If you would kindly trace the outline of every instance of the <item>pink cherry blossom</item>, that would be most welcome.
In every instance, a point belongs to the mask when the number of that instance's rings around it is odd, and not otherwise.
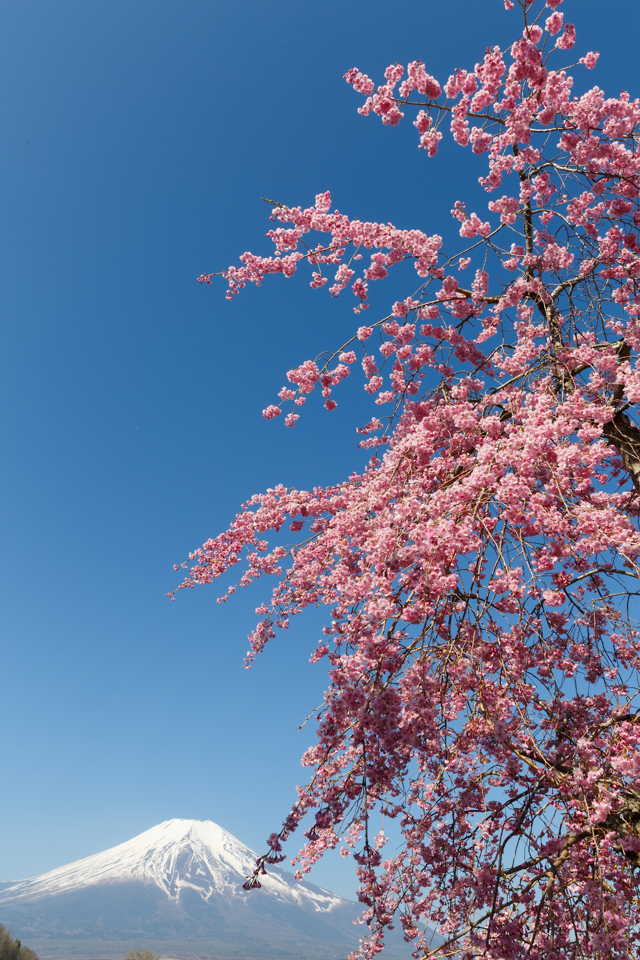
[[[576,41],[576,34],[575,25],[566,23],[564,31],[560,38],[556,42],[556,48],[563,50],[568,50],[572,48]]]
[[[598,53],[594,52],[588,52],[585,56],[580,58],[579,62],[585,65],[587,69],[591,70],[595,68],[599,55]]]
[[[268,419],[272,419],[281,415],[282,410],[279,407],[274,405],[270,405],[265,409],[263,411],[263,418]]]
[[[303,491],[279,484],[247,501],[229,527],[188,556],[181,590],[227,578],[219,602],[260,579],[265,592],[250,639],[247,666],[306,608],[326,610],[322,637],[309,638],[308,659],[328,667],[328,688],[317,712],[316,739],[302,757],[308,780],[246,885],[251,890],[297,829],[305,836],[294,862],[300,877],[336,845],[356,862],[365,931],[357,957],[370,960],[384,949],[385,932],[396,925],[419,957],[489,960],[637,960],[640,949],[638,867],[640,863],[640,630],[636,620],[640,538],[640,102],[626,93],[609,98],[598,85],[576,96],[565,53],[577,43],[575,27],[557,10],[563,0],[504,0],[515,33],[508,49],[494,45],[442,83],[422,60],[389,65],[379,85],[355,67],[344,76],[362,100],[359,113],[395,127],[410,111],[427,164],[447,129],[469,159],[469,181],[458,192],[477,208],[477,179],[487,192],[487,213],[468,213],[464,198],[454,203],[461,249],[444,249],[441,235],[339,213],[326,191],[310,207],[273,205],[270,254],[246,253],[223,273],[232,299],[248,284],[309,269],[314,296],[355,297],[356,313],[368,308],[368,283],[392,280],[397,263],[413,264],[416,290],[404,290],[407,273],[366,327],[346,325],[342,346],[295,366],[265,418],[276,419],[285,405],[298,412],[317,386],[328,411],[346,375],[361,376],[377,412],[357,431],[370,462],[337,484]],[[431,948],[423,935],[425,925],[437,928],[444,945]],[[588,51],[578,61],[593,70],[598,54]],[[300,413],[288,412],[284,424],[293,427]]]
[[[555,12],[545,20],[545,26],[548,32],[552,35],[556,35],[562,29],[564,17],[563,13]]]

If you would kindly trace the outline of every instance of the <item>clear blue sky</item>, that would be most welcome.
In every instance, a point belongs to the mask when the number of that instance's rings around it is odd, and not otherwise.
[[[410,121],[393,130],[356,115],[359,99],[341,78],[353,64],[378,79],[387,63],[419,58],[443,81],[455,66],[473,66],[488,44],[511,41],[515,22],[498,0],[410,0],[402,5],[363,0],[217,2],[212,0],[4,0],[0,6],[1,319],[0,380],[0,628],[2,693],[0,703],[0,879],[21,879],[104,849],[170,817],[211,818],[255,848],[279,825],[303,776],[297,762],[313,731],[296,727],[321,698],[324,668],[306,662],[320,631],[312,617],[276,641],[248,674],[241,666],[259,595],[255,591],[219,608],[214,587],[180,595],[173,605],[163,595],[178,582],[171,565],[228,523],[242,499],[277,482],[301,487],[338,480],[361,463],[353,427],[368,415],[360,380],[340,389],[338,411],[328,415],[310,400],[296,430],[261,420],[260,409],[272,402],[288,368],[338,342],[355,322],[349,301],[310,291],[306,278],[276,279],[228,304],[222,285],[200,288],[195,276],[229,265],[246,249],[267,252],[268,210],[260,195],[306,205],[327,188],[345,213],[446,234],[453,200],[478,197],[474,179],[484,171],[466,152],[448,145],[434,162],[419,154]],[[583,81],[635,95],[640,8],[636,0],[565,0],[566,19],[577,22],[579,54],[599,48],[602,64]],[[335,857],[311,878],[348,896],[355,894],[352,867]],[[372,314],[403,292],[389,281],[374,292]]]

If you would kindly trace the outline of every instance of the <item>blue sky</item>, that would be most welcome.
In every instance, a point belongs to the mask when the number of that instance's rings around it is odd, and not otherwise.
[[[389,62],[421,58],[441,81],[457,66],[472,66],[489,44],[512,41],[516,22],[498,0],[423,0],[394,5],[374,0],[327,0],[323,3],[192,0],[4,0],[0,6],[1,177],[0,524],[0,644],[2,653],[0,879],[22,879],[106,848],[170,817],[211,818],[255,848],[280,824],[304,775],[297,764],[312,731],[296,727],[321,699],[324,668],[307,664],[321,625],[310,616],[272,645],[250,673],[241,668],[260,590],[218,607],[214,588],[182,594],[173,605],[163,595],[178,583],[171,565],[228,524],[243,498],[278,482],[301,487],[338,480],[363,463],[354,429],[370,412],[357,376],[338,392],[339,410],[329,415],[311,400],[295,431],[260,418],[290,367],[342,341],[355,322],[349,301],[309,290],[306,278],[276,279],[228,304],[222,283],[201,289],[196,275],[225,267],[246,249],[267,253],[268,209],[261,195],[304,206],[326,188],[350,215],[452,235],[449,210],[457,198],[473,202],[482,168],[466,151],[447,145],[433,162],[418,152],[411,122],[391,130],[356,115],[359,98],[340,78],[354,64],[377,79]],[[601,65],[583,80],[616,94],[635,79],[640,15],[636,0],[613,0],[607,21],[597,0],[565,0],[566,19],[577,23],[579,53],[600,49]],[[355,886],[351,865],[332,857],[311,879],[353,897]],[[389,282],[375,290],[370,316],[406,291]]]

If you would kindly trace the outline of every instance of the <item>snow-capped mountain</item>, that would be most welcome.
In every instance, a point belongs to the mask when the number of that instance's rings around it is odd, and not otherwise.
[[[297,882],[292,874],[274,865],[261,879],[262,889],[244,891],[243,884],[255,865],[256,853],[212,821],[169,820],[118,846],[30,879],[0,885],[0,920],[45,960],[99,960],[124,956],[128,948],[147,947],[164,956],[238,960],[343,960],[357,945],[364,928],[353,923],[362,910],[358,905],[309,883]],[[389,960],[410,957],[410,948],[390,951]]]
[[[19,882],[0,890],[0,910],[11,904],[37,901],[45,898],[104,884],[136,882],[157,887],[172,901],[179,901],[181,890],[194,890],[206,901],[217,895],[229,900],[239,897],[245,900],[254,894],[243,891],[243,884],[255,865],[256,853],[212,821],[174,819],[163,822],[132,839],[107,850],[36,877]],[[322,914],[348,902],[336,895],[309,884],[298,882],[286,871],[271,866],[268,874],[261,878],[262,888],[270,898]]]

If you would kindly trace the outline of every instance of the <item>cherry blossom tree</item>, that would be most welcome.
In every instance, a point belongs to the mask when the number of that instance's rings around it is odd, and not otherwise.
[[[307,360],[287,374],[288,383],[263,416],[294,425],[309,394],[319,388],[328,411],[335,409],[334,391],[360,360],[375,412],[359,432],[371,458],[366,468],[338,485],[305,491],[281,486],[250,498],[229,528],[191,555],[183,588],[209,583],[240,563],[242,586],[272,574],[276,585],[260,607],[247,662],[309,605],[326,606],[326,627],[311,661],[328,660],[330,685],[317,715],[317,741],[303,756],[311,775],[279,832],[272,835],[248,887],[254,886],[303,819],[311,824],[296,860],[301,876],[328,850],[337,846],[356,859],[366,930],[358,956],[369,959],[383,950],[385,930],[397,924],[420,957],[630,960],[640,954],[637,869],[640,865],[640,639],[634,620],[639,575],[640,431],[636,421],[640,399],[640,103],[625,93],[609,99],[598,86],[575,96],[573,72],[594,69],[598,54],[575,55],[576,30],[559,9],[563,0],[505,0],[516,38],[507,52],[492,46],[473,69],[457,69],[443,84],[419,61],[388,67],[380,86],[355,67],[344,78],[363,99],[358,112],[394,126],[410,115],[428,163],[447,130],[478,164],[489,209],[468,211],[463,195],[451,212],[461,236],[459,252],[446,254],[441,236],[354,219],[333,209],[329,192],[304,209],[273,202],[272,257],[246,253],[224,273],[230,298],[273,273],[290,277],[308,262],[312,288],[355,297],[355,314],[367,311],[369,287],[407,260],[416,268],[416,292],[353,330],[329,360]],[[446,944],[430,948],[423,935],[425,924],[437,927]],[[403,841],[385,855],[385,822]]]

